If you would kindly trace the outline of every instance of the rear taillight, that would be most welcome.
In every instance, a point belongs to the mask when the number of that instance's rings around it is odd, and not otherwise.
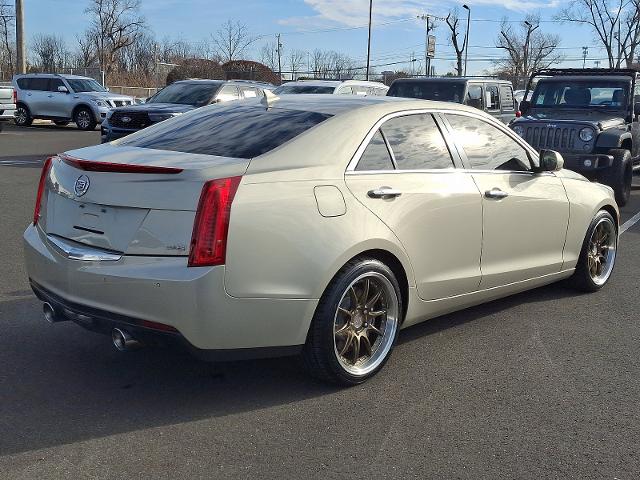
[[[16,104],[17,102],[17,92],[14,88],[13,93],[13,103]]]
[[[519,110],[515,112],[517,113],[515,114],[516,118],[520,118],[522,115],[521,111]]]
[[[241,178],[240,176],[207,181],[202,190],[196,214],[192,236],[188,267],[221,265],[225,263],[227,240],[230,216],[231,206]]]
[[[45,161],[42,169],[38,187],[35,205],[34,210],[33,223],[34,227],[39,222],[42,199],[49,171],[51,167],[52,157],[48,157]]]

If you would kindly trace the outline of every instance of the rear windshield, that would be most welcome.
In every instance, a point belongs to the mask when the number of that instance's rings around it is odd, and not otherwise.
[[[222,83],[175,83],[166,87],[145,102],[148,103],[164,103],[188,105],[199,107],[208,104]]]
[[[429,81],[427,82],[396,82],[392,84],[386,96],[413,98],[451,102],[462,103],[464,99],[464,83],[442,82],[435,82]]]
[[[260,106],[213,105],[209,107],[205,107],[158,124],[118,141],[120,145],[172,151],[247,159],[259,156],[283,144],[332,116],[331,115],[306,111],[271,109]]]
[[[336,87],[332,86],[325,86],[303,85],[283,85],[274,90],[274,93],[279,95],[282,94],[333,94]]]

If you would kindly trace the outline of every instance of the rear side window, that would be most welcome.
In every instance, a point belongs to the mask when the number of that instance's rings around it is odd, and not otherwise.
[[[26,90],[30,90],[31,88],[31,79],[27,78],[21,78],[17,80],[17,84],[20,89]]]
[[[515,106],[512,88],[508,85],[502,84],[500,86],[500,93],[502,105],[502,111],[511,111],[515,110]]]
[[[235,86],[231,85],[224,85],[220,90],[216,97],[216,99],[222,102],[236,100],[240,99],[240,95],[238,90]]]
[[[486,85],[486,94],[487,110],[500,110],[500,102],[498,90],[498,85]]]
[[[26,89],[36,91],[47,91],[49,88],[49,78],[31,78],[29,79],[21,79],[24,80],[28,80],[28,85]]]
[[[393,170],[394,168],[391,157],[384,140],[379,130],[378,130],[373,137],[361,157],[355,170],[357,171],[386,170]]]
[[[261,106],[237,106],[232,104],[227,106],[219,105],[208,106],[160,123],[118,141],[120,145],[181,152],[238,158],[253,158],[272,150],[331,117],[331,115],[314,112],[276,109],[266,109]]]
[[[430,114],[416,114],[394,118],[384,123],[381,129],[390,146],[398,168],[402,170],[412,170],[453,168],[453,164],[451,156],[439,128]]]

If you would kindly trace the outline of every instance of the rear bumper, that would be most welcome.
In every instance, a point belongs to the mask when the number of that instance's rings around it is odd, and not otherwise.
[[[7,105],[3,105],[1,106],[0,107],[0,121],[10,121],[14,119],[15,113],[15,105],[11,105],[10,107],[5,106]]]
[[[317,300],[280,299],[240,299],[229,296],[224,290],[224,267],[209,267],[187,268],[187,257],[162,257],[124,256],[118,261],[86,261],[69,259],[48,242],[44,233],[37,227],[29,226],[24,235],[25,261],[30,280],[36,293],[41,299],[54,302],[73,313],[96,319],[93,330],[106,331],[116,324],[138,329],[143,320],[169,325],[179,332],[171,334],[175,339],[185,342],[199,356],[215,359],[273,356],[297,352],[304,343]],[[82,325],[72,314],[71,319]]]
[[[612,166],[613,162],[613,158],[611,155],[601,154],[563,154],[565,168],[578,172],[586,176],[596,174]]]

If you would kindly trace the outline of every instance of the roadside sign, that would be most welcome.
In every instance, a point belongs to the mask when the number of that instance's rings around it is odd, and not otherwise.
[[[427,57],[429,58],[433,58],[435,57],[436,45],[436,38],[433,34],[428,36]]]

